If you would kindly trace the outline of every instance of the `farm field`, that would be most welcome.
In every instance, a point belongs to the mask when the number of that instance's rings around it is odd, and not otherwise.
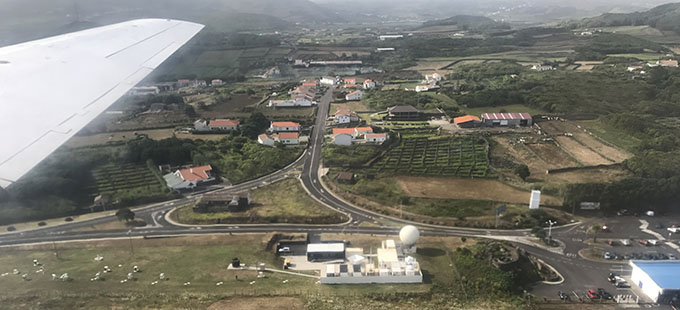
[[[399,176],[397,181],[403,192],[412,197],[434,198],[447,199],[467,199],[497,201],[503,202],[523,204],[529,204],[530,191],[520,190],[495,180],[477,179],[449,178],[418,177],[416,176]],[[558,206],[562,204],[561,199],[544,194],[541,197],[542,204],[553,205]]]
[[[578,125],[572,122],[550,121],[541,123],[542,128],[549,134],[554,135],[567,132],[573,134],[572,138],[606,158],[615,162],[622,162],[633,155],[626,151],[612,146],[592,136],[583,129],[578,127]]]
[[[555,144],[527,144],[525,145],[516,143],[517,138],[511,135],[498,135],[491,138],[496,143],[491,151],[494,156],[504,157],[508,156],[518,163],[527,165],[532,173],[528,179],[550,183],[564,184],[588,182],[607,182],[619,180],[630,174],[624,170],[616,168],[608,168],[581,170],[549,174],[545,174],[547,170],[560,168],[575,167],[580,166],[574,159]]]
[[[614,163],[607,159],[600,154],[584,146],[572,138],[563,136],[559,136],[554,138],[561,146],[582,164],[586,166],[592,166],[596,165],[609,164]]]
[[[430,175],[476,177],[483,177],[488,174],[487,147],[486,141],[477,137],[404,137],[400,145],[392,149],[373,165],[370,169],[376,172],[402,174]]]
[[[599,120],[584,120],[582,121],[574,121],[575,124],[581,126],[581,127],[590,131],[595,135],[626,151],[633,151],[642,141],[638,138],[625,133],[618,129],[612,127]]]
[[[192,210],[193,205],[182,207],[171,214],[172,218],[179,222],[187,224],[243,223],[323,223],[327,224],[340,223],[347,220],[343,215],[322,205],[307,195],[297,179],[287,179],[250,191],[252,201],[251,205],[247,210],[240,212],[197,213]]]
[[[125,131],[99,134],[84,136],[75,136],[65,143],[66,146],[73,148],[77,148],[98,145],[102,145],[111,142],[129,141],[130,140],[136,139],[141,135],[146,135],[149,139],[160,140],[175,137],[182,139],[211,140],[218,140],[224,138],[225,135],[221,134],[199,134],[201,135],[177,133],[176,134],[175,129],[170,128],[168,129],[160,129],[131,131]]]
[[[578,167],[579,163],[553,143],[546,143],[544,144],[536,143],[534,144],[526,144],[525,146],[532,151],[543,161],[552,169],[561,168],[574,167]]]
[[[222,118],[236,112],[242,111],[240,110],[245,107],[251,106],[259,102],[262,98],[255,97],[245,94],[234,94],[229,101],[223,103],[217,104],[213,104],[208,107],[204,109],[196,109],[197,113],[202,117],[209,118]]]
[[[579,66],[576,67],[576,71],[589,71],[593,69],[596,65],[601,65],[605,62],[599,61],[576,61],[575,64]]]
[[[95,168],[92,172],[95,182],[95,184],[87,190],[92,193],[109,195],[113,201],[121,199],[132,198],[152,198],[166,196],[169,192],[166,186],[146,165],[132,164],[116,164],[110,163]]]
[[[348,102],[331,104],[331,108],[329,110],[329,115],[332,115],[339,110],[344,109],[348,109],[353,112],[357,112],[372,111],[371,109],[366,106],[363,102],[359,101],[350,101]]]
[[[635,54],[609,54],[606,56],[611,57],[631,58],[635,58],[638,59],[642,61],[653,61],[661,59],[665,57],[665,55],[664,54],[652,53],[639,53]]]

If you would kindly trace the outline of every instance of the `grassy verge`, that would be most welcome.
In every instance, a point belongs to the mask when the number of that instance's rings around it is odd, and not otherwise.
[[[286,179],[255,190],[251,191],[252,206],[245,211],[237,212],[195,213],[191,205],[185,206],[172,213],[173,219],[181,223],[190,224],[240,223],[316,223],[323,224],[340,223],[347,220],[345,216],[320,204],[307,195],[297,179]]]
[[[576,121],[576,123],[589,130],[595,135],[604,140],[628,151],[635,151],[636,147],[641,143],[640,139],[625,133],[621,130],[612,127],[599,120],[584,120],[582,121]]]

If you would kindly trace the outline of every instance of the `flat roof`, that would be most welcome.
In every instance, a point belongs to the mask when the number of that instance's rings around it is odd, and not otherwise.
[[[486,120],[508,120],[513,119],[511,120],[522,119],[532,119],[531,115],[527,113],[484,113],[483,115],[482,113],[482,118]]]
[[[307,245],[307,252],[344,252],[345,248],[345,244],[343,243],[311,243]]]
[[[631,261],[631,266],[636,266],[644,272],[662,289],[680,289],[680,261]]]
[[[397,252],[395,248],[378,248],[377,251],[378,261],[381,263],[385,263],[398,262],[398,256]]]

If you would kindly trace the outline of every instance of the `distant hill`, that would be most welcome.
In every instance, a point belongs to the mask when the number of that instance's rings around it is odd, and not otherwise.
[[[3,8],[0,12],[0,46],[30,40],[98,25],[104,25],[139,18],[173,18],[206,24],[208,31],[226,32],[239,31],[265,31],[284,30],[295,26],[295,23],[322,23],[343,20],[337,15],[307,0],[158,0],[35,0],[1,0]]]
[[[481,30],[492,29],[507,28],[508,26],[502,23],[499,23],[490,18],[481,16],[463,15],[459,15],[448,18],[430,21],[423,23],[422,27],[441,26],[450,26],[454,25],[458,26],[462,30]]]
[[[622,14],[606,14],[596,17],[584,19],[577,24],[581,27],[596,27],[619,26],[628,26],[647,25],[665,31],[673,31],[680,34],[680,3],[670,3],[655,7],[647,11]]]

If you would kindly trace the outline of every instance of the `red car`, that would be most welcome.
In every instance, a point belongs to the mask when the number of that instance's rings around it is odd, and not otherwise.
[[[597,299],[599,298],[599,294],[594,290],[593,289],[589,289],[587,292],[588,297],[591,299]]]
[[[650,243],[646,240],[639,240],[639,243],[645,246],[646,246]]]

